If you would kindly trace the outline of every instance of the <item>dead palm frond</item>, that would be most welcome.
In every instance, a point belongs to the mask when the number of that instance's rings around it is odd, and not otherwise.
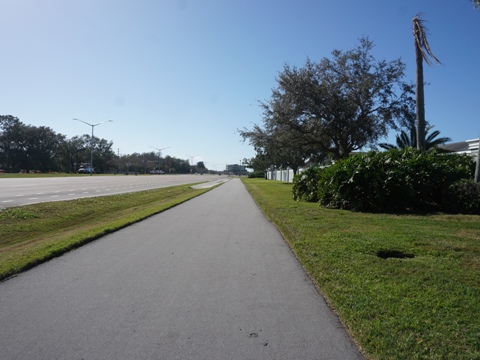
[[[430,65],[434,62],[440,64],[440,62],[433,54],[430,48],[427,38],[427,30],[424,24],[424,20],[420,19],[423,14],[419,13],[412,19],[414,39],[416,64],[416,115],[417,137],[417,148],[420,150],[425,150],[425,128],[426,124],[425,117],[425,108],[423,70],[423,61]]]
[[[413,29],[415,42],[417,47],[420,51],[424,60],[428,65],[432,65],[431,59],[438,64],[442,64],[438,58],[437,59],[431,50],[427,38],[427,30],[428,30],[425,26],[425,21],[420,17],[424,14],[419,13],[412,19],[413,25]]]

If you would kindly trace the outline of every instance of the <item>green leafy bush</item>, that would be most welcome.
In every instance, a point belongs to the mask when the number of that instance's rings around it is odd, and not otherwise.
[[[442,210],[442,195],[449,186],[462,179],[472,178],[474,169],[474,163],[471,157],[466,155],[450,154],[442,154],[431,151],[423,152],[408,148],[402,150],[394,149],[384,152],[371,152],[364,154],[354,155],[338,162],[323,172],[320,181],[318,195],[321,204],[327,207],[349,209],[360,211],[385,212],[409,210]]]
[[[248,178],[265,178],[265,175],[264,171],[256,171],[248,173]]]
[[[443,204],[444,210],[452,213],[475,214],[480,214],[480,185],[471,180],[461,180],[449,186],[443,194]]]
[[[317,167],[310,167],[299,174],[295,175],[293,181],[293,196],[294,200],[299,201],[301,200],[309,202],[316,202],[319,200],[318,193],[318,186],[322,170]]]

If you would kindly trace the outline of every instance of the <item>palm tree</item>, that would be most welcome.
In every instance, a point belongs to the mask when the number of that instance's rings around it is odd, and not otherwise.
[[[440,65],[440,62],[433,54],[428,43],[426,35],[426,27],[424,26],[424,22],[421,18],[422,14],[421,13],[412,18],[416,59],[416,106],[417,148],[420,150],[425,150],[425,140],[426,127],[424,103],[424,91],[423,68],[423,59],[429,66],[434,62]]]
[[[402,149],[410,147],[411,148],[416,148],[417,144],[416,127],[412,126],[410,129],[409,134],[403,129],[400,134],[396,136],[396,145],[385,143],[380,143],[378,147],[388,150],[393,148]],[[427,133],[435,126],[427,126],[426,131],[425,150],[437,149],[439,145],[443,144],[452,140],[448,137],[444,137],[436,138],[440,135],[440,131],[436,130],[429,134]]]
[[[476,183],[480,183],[480,137],[479,140],[479,144],[477,154],[476,166],[475,173],[475,181]],[[480,9],[480,0],[472,0],[472,2],[474,6],[475,9]]]

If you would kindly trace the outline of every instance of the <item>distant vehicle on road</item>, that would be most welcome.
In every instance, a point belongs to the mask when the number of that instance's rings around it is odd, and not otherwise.
[[[150,174],[165,174],[165,171],[161,170],[154,170],[150,171]]]
[[[90,169],[91,169],[90,166],[85,166],[87,167],[81,167],[78,169],[78,173],[91,173],[89,172],[95,173],[95,168],[92,168],[92,172]]]

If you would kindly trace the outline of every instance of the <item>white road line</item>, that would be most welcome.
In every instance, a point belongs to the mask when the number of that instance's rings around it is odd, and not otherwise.
[[[4,200],[0,202],[5,203],[6,203],[14,201],[12,200]]]
[[[50,197],[52,198],[59,197],[59,195],[51,195]]]
[[[27,200],[36,200],[40,198],[36,197],[34,198],[30,198]]]

